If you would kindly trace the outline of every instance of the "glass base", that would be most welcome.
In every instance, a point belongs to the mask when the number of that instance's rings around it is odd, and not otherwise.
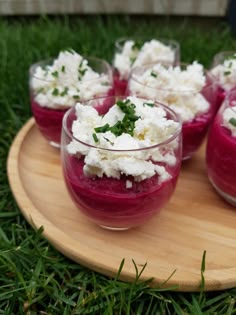
[[[52,147],[60,149],[58,148],[60,148],[60,144],[57,143],[53,141],[50,141],[49,143]]]
[[[129,227],[112,227],[101,225],[99,226],[101,227],[108,230],[117,231],[124,231],[130,229]]]
[[[236,197],[233,197],[224,192],[216,186],[212,179],[209,176],[209,180],[212,185],[214,188],[223,199],[224,199],[230,204],[235,207],[236,207]]]

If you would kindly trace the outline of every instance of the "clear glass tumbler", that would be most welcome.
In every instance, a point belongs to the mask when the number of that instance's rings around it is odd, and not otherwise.
[[[236,89],[227,93],[225,99],[214,120],[209,132],[206,153],[206,157],[207,171],[210,182],[216,190],[226,201],[235,206],[236,206]]]
[[[181,89],[176,89],[172,86],[179,83],[171,76],[161,75],[158,71],[157,64],[151,64],[146,66],[133,68],[129,80],[126,94],[158,101],[168,106],[179,114],[182,120],[183,126],[183,148],[182,159],[185,160],[189,159],[198,149],[202,143],[205,137],[210,124],[213,119],[216,94],[215,91],[216,88],[211,76],[208,72],[205,72],[205,83],[203,87],[194,89],[186,80],[186,85],[181,85]],[[166,63],[161,65],[161,69],[174,69],[171,64]],[[177,67],[184,72],[189,65],[180,63]],[[201,106],[198,112],[197,106]]]
[[[63,116],[67,110],[78,102],[86,98],[91,98],[109,95],[113,95],[113,85],[112,70],[109,64],[104,60],[93,57],[83,59],[88,61],[88,66],[97,73],[97,77],[94,76],[90,77],[89,75],[81,80],[80,75],[84,70],[78,69],[78,73],[76,73],[76,78],[72,79],[74,75],[71,70],[62,65],[60,69],[55,71],[55,65],[53,69],[55,59],[44,60],[34,64],[30,67],[29,74],[30,80],[29,84],[30,88],[30,95],[31,109],[37,125],[42,134],[53,147],[60,147],[60,143],[62,123]],[[98,107],[98,110],[104,111],[108,110],[104,107]],[[45,80],[43,77],[45,74]]]
[[[178,42],[174,40],[170,39],[154,39],[161,45],[160,48],[153,49],[153,47],[147,47],[140,53],[141,49],[146,42],[146,44],[151,43],[152,39],[144,38],[132,38],[124,37],[116,40],[115,45],[115,54],[113,60],[113,75],[114,85],[115,91],[117,95],[123,95],[126,91],[128,81],[130,73],[133,67],[137,66],[136,62],[140,66],[147,64],[156,62],[163,63],[168,62],[174,64],[178,64],[180,61],[180,46]],[[133,46],[129,47],[125,46],[128,41],[133,41]]]
[[[62,164],[65,182],[71,197],[78,209],[89,219],[102,227],[113,230],[124,230],[132,227],[141,225],[158,213],[168,202],[174,191],[180,171],[182,148],[182,142],[181,123],[179,117],[169,108],[157,102],[153,102],[154,106],[161,110],[164,110],[167,120],[177,122],[178,127],[172,136],[154,145],[131,150],[129,144],[125,143],[120,144],[123,149],[104,148],[102,145],[90,144],[83,139],[87,139],[83,131],[80,136],[75,137],[71,129],[76,128],[77,115],[75,106],[68,110],[63,119],[63,124],[61,144],[61,150]],[[86,173],[88,160],[92,158],[95,164],[105,163],[105,167],[113,174],[115,171],[111,169],[109,165],[119,165],[125,161],[135,158],[135,163],[129,166],[139,172],[139,163],[147,163],[147,166],[158,168],[167,176],[162,177],[157,174],[151,175],[150,177],[136,181],[134,176],[121,173],[117,176],[101,174],[90,176]],[[101,102],[109,102],[110,108],[119,100],[124,100],[126,97],[104,97]],[[102,100],[94,99],[85,103],[85,106],[93,106]],[[72,152],[67,148],[73,143],[75,150]],[[91,171],[97,172],[96,166]],[[101,161],[97,157],[102,157]],[[104,137],[105,140],[110,141]]]

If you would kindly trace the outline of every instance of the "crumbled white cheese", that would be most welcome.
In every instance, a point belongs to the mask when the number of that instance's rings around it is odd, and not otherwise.
[[[231,89],[236,86],[236,52],[233,56],[232,54],[232,58],[226,58],[222,64],[219,64],[213,68],[212,68],[211,72],[215,77],[222,88],[223,88],[227,91]]]
[[[111,83],[108,75],[104,73],[100,74],[96,72],[88,65],[88,61],[74,51],[64,51],[59,53],[59,57],[54,60],[52,65],[49,65],[45,68],[40,66],[37,66],[31,80],[31,89],[32,89],[35,101],[42,107],[59,108],[66,108],[74,105],[79,100],[84,100],[107,95],[109,90],[111,89]]]
[[[236,123],[236,106],[232,106],[234,107],[229,107],[224,110],[223,115],[223,126],[224,126],[231,131],[231,135],[234,137],[236,137],[236,125],[231,123],[230,120],[230,119],[234,119]]]
[[[130,72],[133,67],[141,66],[143,65],[160,61],[163,62],[169,62],[173,63],[175,60],[175,51],[169,46],[157,40],[153,39],[151,41],[145,42],[143,46],[139,49],[135,46],[135,42],[131,40],[126,41],[121,52],[116,52],[114,59],[114,66],[118,71],[121,79],[128,79]]]
[[[101,177],[104,175],[119,179],[122,174],[129,176],[133,176],[135,181],[141,181],[158,174],[160,182],[167,180],[170,175],[164,166],[157,165],[158,162],[163,162],[167,165],[172,166],[176,164],[175,150],[179,143],[176,139],[159,147],[149,148],[167,140],[178,132],[181,128],[180,123],[166,118],[166,113],[162,108],[154,106],[152,107],[147,105],[144,100],[133,97],[126,98],[134,105],[135,115],[138,117],[134,125],[133,136],[124,132],[120,135],[116,135],[109,130],[104,132],[96,132],[96,139],[94,138],[95,128],[103,126],[107,124],[113,126],[124,118],[124,113],[117,104],[113,105],[107,113],[103,117],[98,114],[96,110],[91,107],[86,109],[84,105],[80,103],[76,103],[76,109],[77,119],[73,122],[72,129],[73,136],[80,141],[72,140],[67,149],[70,154],[76,154],[85,155],[84,162],[84,174],[87,176],[96,176]],[[86,143],[90,146],[86,146],[78,141]],[[147,147],[149,149],[140,150]],[[148,101],[149,104],[154,102]]]
[[[126,180],[126,188],[128,189],[132,188],[133,185],[131,181],[130,180]]]
[[[132,75],[129,84],[129,93],[135,95],[142,97],[154,99],[169,106],[181,116],[183,122],[190,121],[194,119],[198,115],[207,112],[210,106],[209,102],[204,97],[201,93],[201,91],[206,82],[203,66],[195,61],[184,69],[179,66],[166,66],[159,64],[153,66],[141,68],[144,70],[140,73],[141,69],[137,68]]]

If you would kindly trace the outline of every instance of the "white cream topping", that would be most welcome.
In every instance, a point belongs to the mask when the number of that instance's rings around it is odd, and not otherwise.
[[[236,86],[236,52],[232,57],[232,58],[225,59],[223,63],[216,66],[211,70],[211,72],[216,78],[221,87],[225,89],[227,91],[231,89]]]
[[[114,61],[114,66],[119,72],[120,78],[127,80],[129,76],[130,72],[133,67],[141,66],[143,65],[160,61],[165,62],[169,62],[173,63],[175,60],[175,51],[170,47],[157,40],[153,39],[150,41],[145,43],[141,48],[136,48],[134,40],[129,40],[125,42],[123,48],[121,52],[115,54]]]
[[[104,175],[119,179],[122,174],[129,176],[133,176],[135,181],[141,181],[158,174],[160,182],[167,181],[171,176],[164,166],[160,166],[155,163],[160,162],[164,162],[168,165],[172,166],[176,164],[175,150],[179,145],[179,140],[176,139],[165,145],[151,149],[134,151],[123,151],[150,147],[167,140],[179,130],[181,124],[167,118],[164,109],[153,106],[153,107],[146,105],[144,101],[135,97],[127,97],[133,105],[134,103],[135,115],[139,117],[135,122],[133,131],[133,135],[124,132],[120,135],[116,135],[110,130],[103,132],[95,132],[94,128],[108,124],[112,126],[123,119],[125,114],[116,104],[111,107],[107,114],[100,116],[94,108],[90,107],[86,108],[82,103],[76,103],[76,109],[77,119],[73,122],[72,131],[74,137],[90,145],[99,147],[89,147],[73,139],[67,147],[69,154],[77,154],[84,155],[84,174],[87,176],[96,176],[101,177]],[[93,137],[95,133],[97,140]],[[112,150],[121,150],[119,151],[110,151]],[[150,101],[147,103],[154,103]]]
[[[231,135],[234,137],[236,137],[236,103],[235,106],[226,108],[223,113],[223,126],[224,126],[231,131]],[[230,123],[230,119],[232,121],[233,119],[233,124],[231,121]]]
[[[89,99],[101,96],[105,96],[111,88],[111,83],[107,74],[100,74],[96,72],[88,65],[88,61],[74,51],[64,51],[59,53],[58,58],[54,60],[52,65],[50,65],[45,68],[38,66],[35,70],[34,74],[31,79],[31,87],[33,91],[35,100],[41,107],[60,108],[65,108],[73,106],[77,101],[82,100]]]
[[[201,93],[200,93],[206,82],[203,66],[195,61],[183,70],[178,66],[173,67],[173,66],[166,67],[160,63],[146,69],[142,72],[138,73],[134,72],[129,82],[129,92],[134,95],[146,98],[150,98],[161,102],[167,105],[180,115],[183,122],[191,121],[198,115],[207,112],[210,106],[209,102],[204,97]]]

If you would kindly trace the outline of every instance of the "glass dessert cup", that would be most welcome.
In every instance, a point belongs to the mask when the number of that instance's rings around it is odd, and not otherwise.
[[[152,63],[155,62],[163,63],[168,62],[174,64],[178,64],[180,61],[180,46],[178,42],[174,40],[162,39],[156,39],[159,41],[163,44],[171,48],[171,49],[174,53],[174,57],[172,61],[168,60],[167,60],[165,56],[159,56],[154,60],[152,60]],[[113,68],[113,76],[114,88],[116,95],[125,95],[127,89],[128,81],[128,77],[126,78],[121,78],[119,71],[119,70],[114,67]],[[121,53],[123,49],[125,42],[129,40],[133,40],[136,42],[143,44],[147,41],[149,41],[152,39],[148,38],[138,38],[132,37],[134,38],[123,37],[125,38],[120,38],[116,40],[115,45],[115,53]]]
[[[185,90],[178,90],[166,88],[159,88],[151,85],[145,84],[138,79],[148,70],[152,69],[155,64],[151,64],[143,67],[137,67],[133,69],[130,76],[126,93],[128,95],[133,95],[158,101],[170,107],[179,114],[182,119],[182,139],[183,143],[182,156],[182,160],[187,160],[191,158],[193,154],[197,151],[203,142],[214,116],[214,110],[216,95],[215,90],[216,86],[213,82],[212,76],[206,71],[206,82],[204,87],[200,90],[196,89],[194,90],[187,87]],[[198,96],[199,93],[204,100],[204,101],[209,102],[209,109],[203,113],[195,114],[193,118],[189,120],[186,120],[182,117],[186,102],[190,103],[193,98]],[[183,69],[187,67],[187,63],[178,65]],[[176,101],[178,104],[179,108],[170,106],[175,104]],[[171,64],[166,63],[162,66],[167,67],[171,66]]]
[[[65,115],[63,119],[63,126],[61,144],[61,152],[62,164],[65,182],[70,195],[75,204],[81,212],[90,220],[101,227],[112,230],[124,230],[141,225],[151,218],[161,210],[169,200],[175,189],[180,170],[182,142],[181,124],[178,116],[170,109],[161,104],[155,102],[155,106],[162,108],[166,111],[167,118],[179,123],[179,128],[170,138],[154,146],[131,150],[127,149],[123,150],[113,150],[89,145],[74,137],[71,130],[72,125],[76,118],[75,107],[71,108]],[[85,175],[84,171],[85,161],[85,156],[82,154],[70,154],[67,149],[72,140],[79,145],[82,153],[91,148],[96,151],[112,155],[112,160],[118,159],[120,155],[125,154],[128,156],[132,156],[145,153],[149,158],[158,151],[166,155],[171,152],[176,162],[170,165],[163,160],[160,162],[151,162],[163,167],[171,176],[165,180],[160,182],[159,175],[155,174],[149,178],[139,181],[135,181],[133,176],[121,174],[120,178],[109,177],[105,175],[101,177],[95,176],[90,177]],[[114,103],[119,99],[123,99],[126,97],[109,97],[109,103]],[[97,102],[97,100],[92,100],[92,102]]]
[[[215,109],[215,113],[216,113],[224,101],[228,89],[225,89],[225,88],[223,84],[218,77],[213,74],[212,75],[216,85],[215,93],[216,93]],[[210,71],[211,71],[216,67],[220,65],[223,65],[225,60],[229,60],[229,59],[233,58],[234,54],[236,54],[236,51],[223,51],[214,55]],[[228,73],[227,69],[224,74],[224,75],[227,79]],[[232,89],[236,88],[236,82],[235,80],[235,84],[232,88]],[[236,79],[236,75],[235,73],[235,77]]]
[[[30,100],[32,113],[35,119],[36,124],[42,134],[48,141],[51,146],[59,148],[61,139],[62,121],[65,112],[79,101],[80,97],[75,93],[75,95],[71,96],[69,102],[65,93],[70,93],[70,86],[65,86],[58,84],[58,85],[51,80],[38,78],[35,73],[37,68],[45,69],[53,64],[55,59],[47,59],[34,64],[30,67],[29,74],[30,80],[29,84],[30,88]],[[107,95],[114,95],[113,85],[112,70],[109,64],[104,60],[93,57],[86,57],[88,64],[93,70],[99,74],[105,74],[108,79],[110,88],[107,93]],[[52,84],[54,88],[51,94],[53,94],[48,103],[45,95],[42,104],[38,98],[43,89],[47,90]],[[96,109],[102,113],[105,113],[109,108],[105,102],[104,104],[98,104]],[[98,79],[91,78],[85,81],[88,86],[92,86],[98,83]],[[32,84],[33,80],[37,80],[41,88],[35,90]],[[57,101],[57,96],[65,97],[64,100]],[[92,97],[105,96],[102,92],[97,95],[93,95]],[[63,92],[59,95],[58,95],[60,88]],[[56,99],[52,99],[54,95]]]
[[[236,206],[236,134],[232,135],[232,131],[225,125],[224,114],[227,109],[234,107],[232,110],[232,115],[236,118],[236,90],[227,93],[225,100],[218,112],[210,129],[207,143],[206,154],[206,161],[208,177],[211,183],[217,192],[229,203],[234,206]],[[233,121],[235,130],[236,128],[236,120],[234,117]],[[227,118],[228,124],[230,124],[228,119]]]

